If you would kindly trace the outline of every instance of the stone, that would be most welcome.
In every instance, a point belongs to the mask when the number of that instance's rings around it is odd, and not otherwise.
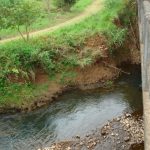
[[[80,139],[80,136],[78,135],[75,136],[77,137],[75,138]]]
[[[117,144],[120,144],[122,142],[118,141]]]
[[[127,113],[126,116],[127,117],[131,117],[131,114]]]
[[[96,146],[98,144],[95,142],[93,142],[93,145]]]
[[[112,131],[111,136],[115,136],[115,135]]]
[[[102,128],[104,129],[101,129],[101,135],[103,136],[107,134],[107,133],[106,129]]]
[[[71,147],[69,147],[65,150],[71,150]]]
[[[115,120],[120,121],[121,119],[119,117]]]
[[[124,140],[126,142],[130,141],[130,137],[125,137]]]

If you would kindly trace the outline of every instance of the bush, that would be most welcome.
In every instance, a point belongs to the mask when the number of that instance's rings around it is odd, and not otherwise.
[[[76,1],[77,0],[55,0],[54,3],[58,8],[68,8],[73,5]]]
[[[92,0],[79,0],[75,3],[76,4],[71,7],[71,11],[75,11],[78,12],[83,11],[86,7],[92,3]]]

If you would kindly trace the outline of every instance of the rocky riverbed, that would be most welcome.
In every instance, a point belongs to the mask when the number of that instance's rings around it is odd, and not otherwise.
[[[119,117],[113,119],[112,121],[108,121],[102,128],[98,129],[97,129],[90,134],[83,138],[81,138],[78,135],[75,137],[70,141],[65,141],[57,143],[55,143],[49,147],[43,148],[45,149],[40,148],[37,150],[144,150],[144,130],[143,117],[137,113],[129,114],[131,113],[127,113]]]

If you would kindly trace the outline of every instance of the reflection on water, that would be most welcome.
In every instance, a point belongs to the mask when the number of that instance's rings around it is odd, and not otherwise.
[[[69,92],[60,97],[58,101],[54,102],[49,106],[45,108],[32,112],[32,113],[1,116],[0,121],[0,150],[33,150],[43,145],[46,146],[51,144],[52,142],[67,139],[77,135],[83,136],[92,130],[101,126],[108,120],[110,120],[115,117],[118,116],[127,111],[133,111],[142,109],[142,102],[141,89],[139,88],[140,82],[140,76],[136,75],[141,73],[133,74],[129,76],[123,76],[115,83],[115,87],[109,90],[100,89],[83,91],[77,90]]]

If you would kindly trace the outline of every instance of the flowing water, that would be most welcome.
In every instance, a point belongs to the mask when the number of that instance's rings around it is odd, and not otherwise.
[[[135,68],[130,75],[122,76],[115,82],[115,86],[107,89],[102,89],[102,88],[91,90],[79,91],[81,90],[74,90],[67,92],[58,98],[59,99],[51,104],[51,105],[36,111],[24,114],[6,115],[0,115],[0,150],[33,150],[43,146],[49,146],[53,142],[57,141],[70,139],[77,135],[83,136],[95,129],[99,128],[109,120],[121,115],[126,112],[142,111],[142,95],[140,85],[141,83],[140,70]]]

